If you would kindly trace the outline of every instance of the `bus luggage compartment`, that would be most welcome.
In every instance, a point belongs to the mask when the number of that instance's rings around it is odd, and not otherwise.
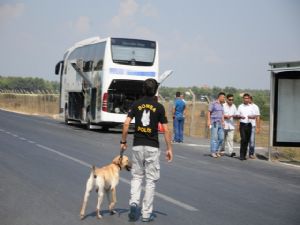
[[[107,107],[108,112],[126,114],[130,108],[133,102],[138,99],[142,96],[142,92],[143,80],[130,80],[116,79],[112,81],[110,86],[108,90],[108,109]]]

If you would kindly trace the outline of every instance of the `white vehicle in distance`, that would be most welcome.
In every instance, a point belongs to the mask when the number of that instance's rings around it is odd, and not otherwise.
[[[102,39],[95,37],[78,42],[67,50],[62,61],[58,62],[55,69],[55,73],[60,76],[60,113],[64,113],[65,124],[75,121],[85,125],[89,130],[95,125],[100,125],[104,130],[121,125],[125,120],[128,111],[132,103],[136,100],[141,97],[143,81],[149,78],[155,79],[160,83],[170,75],[173,71],[167,71],[159,77],[159,58],[158,43],[155,41],[136,39],[120,38],[108,38]]]

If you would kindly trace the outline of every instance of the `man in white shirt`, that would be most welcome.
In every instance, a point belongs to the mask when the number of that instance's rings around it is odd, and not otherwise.
[[[238,115],[240,119],[240,123],[239,127],[241,140],[240,149],[240,160],[246,160],[247,150],[250,140],[252,128],[251,119],[255,119],[255,114],[254,107],[250,104],[250,95],[246,92],[243,96],[243,104],[239,105],[238,110]]]
[[[254,113],[255,118],[251,120],[252,127],[250,140],[249,147],[249,158],[251,159],[255,159],[255,139],[256,133],[259,133],[260,131],[260,112],[259,108],[253,101],[253,97],[251,96],[249,97],[250,101],[250,105],[253,107]]]
[[[237,114],[237,109],[234,103],[233,104],[234,98],[232,94],[228,94],[226,97],[226,103],[223,104],[224,114],[224,124],[225,122],[224,131],[224,141],[222,146],[222,150],[219,154],[224,155],[225,151],[225,145],[226,145],[228,150],[229,156],[233,157],[237,154],[234,152],[233,145],[234,133],[235,127],[235,123],[234,118],[236,118]]]

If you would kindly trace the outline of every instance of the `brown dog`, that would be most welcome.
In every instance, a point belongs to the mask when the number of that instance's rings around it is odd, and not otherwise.
[[[113,159],[112,163],[108,165],[101,168],[97,168],[93,166],[90,176],[87,181],[86,188],[82,205],[80,213],[80,219],[84,219],[86,207],[90,193],[95,186],[97,193],[98,191],[98,200],[96,210],[98,220],[103,217],[100,214],[100,206],[102,202],[103,198],[104,192],[106,192],[109,202],[109,210],[111,214],[115,214],[114,207],[116,203],[116,187],[119,181],[119,174],[120,170],[126,168],[129,172],[131,168],[131,164],[129,161],[128,157],[124,155],[125,156],[118,156]]]

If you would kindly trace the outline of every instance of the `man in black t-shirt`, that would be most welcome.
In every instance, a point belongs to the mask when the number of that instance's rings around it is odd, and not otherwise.
[[[154,99],[158,85],[155,79],[147,79],[143,85],[143,91],[144,97],[134,102],[126,120],[125,119],[122,135],[121,146],[121,150],[125,151],[127,147],[126,137],[127,138],[130,123],[135,117],[135,129],[132,153],[132,165],[131,196],[129,201],[130,209],[129,217],[132,221],[137,219],[137,208],[139,205],[143,179],[145,177],[146,186],[145,187],[145,193],[142,204],[142,222],[148,222],[153,220],[153,200],[155,192],[155,183],[160,177],[160,170],[159,157],[160,155],[158,133],[158,123],[161,123],[165,131],[164,136],[167,148],[166,153],[166,158],[170,163],[173,158],[173,151],[172,149],[170,132],[167,125],[167,120],[164,107]]]

